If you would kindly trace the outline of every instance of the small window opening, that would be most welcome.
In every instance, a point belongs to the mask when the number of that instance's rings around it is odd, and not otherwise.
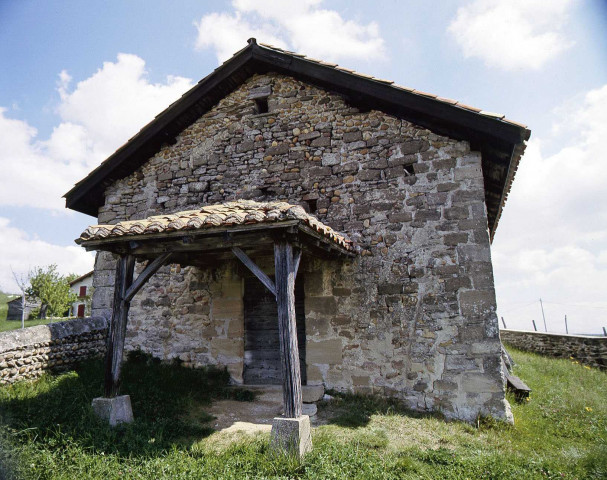
[[[317,210],[317,199],[308,199],[310,200],[306,200],[306,201],[308,208],[308,213],[315,213]]]
[[[406,176],[410,176],[415,175],[414,167],[413,164],[409,164],[411,165],[406,165],[405,164],[404,169]]]
[[[259,114],[268,113],[269,110],[268,105],[268,101],[267,97],[261,97],[263,98],[259,98],[255,99],[256,109],[256,114]]]

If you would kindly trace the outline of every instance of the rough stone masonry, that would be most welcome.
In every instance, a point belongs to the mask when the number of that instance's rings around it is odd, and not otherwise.
[[[99,318],[85,318],[13,330],[5,332],[0,332],[0,385],[12,383],[22,380],[35,378],[41,375],[46,371],[59,371],[72,368],[78,363],[87,359],[102,356],[105,351],[105,339],[107,332],[107,319]]]
[[[109,223],[196,208],[202,205],[237,199],[269,200],[278,199],[303,206],[323,222],[348,235],[362,250],[354,260],[302,259],[305,301],[307,383],[344,391],[370,392],[399,397],[416,410],[442,412],[446,418],[471,421],[484,414],[511,421],[510,408],[505,398],[480,152],[471,151],[467,141],[456,141],[376,110],[362,112],[347,104],[341,96],[286,76],[271,73],[253,76],[198,119],[136,171],[106,188],[105,203],[99,210],[99,223]],[[160,270],[133,300],[129,318],[127,349],[141,348],[162,359],[178,357],[191,366],[216,364],[228,367],[234,382],[242,382],[244,345],[243,269],[235,260],[213,269],[169,265]],[[103,252],[97,256],[94,279],[93,315],[110,315],[115,259]],[[269,112],[257,114],[255,98],[267,98]],[[270,274],[273,267],[271,259],[257,259]]]

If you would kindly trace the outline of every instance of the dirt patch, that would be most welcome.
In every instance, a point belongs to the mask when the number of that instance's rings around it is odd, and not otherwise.
[[[260,432],[270,432],[273,418],[282,415],[283,409],[282,386],[247,387],[246,390],[251,390],[256,394],[253,402],[247,402],[231,400],[223,400],[214,402],[206,411],[216,418],[209,423],[213,428],[219,431],[228,433],[237,432],[255,433]],[[311,422],[313,426],[318,425],[317,416],[311,416]],[[312,406],[304,404],[304,414]]]

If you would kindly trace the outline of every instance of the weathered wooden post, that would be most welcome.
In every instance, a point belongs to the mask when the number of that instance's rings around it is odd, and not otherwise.
[[[274,418],[272,426],[271,441],[272,448],[288,453],[292,453],[301,457],[312,448],[310,422],[308,415],[302,415],[301,373],[300,369],[295,310],[295,279],[299,257],[294,258],[292,245],[286,241],[280,240],[274,244],[275,260],[275,282],[279,330],[283,387],[284,416]]]
[[[126,254],[119,258],[116,269],[113,307],[106,345],[104,397],[95,398],[92,403],[92,407],[97,415],[106,420],[113,426],[119,423],[128,423],[133,421],[132,409],[129,395],[117,396],[120,383],[120,375],[124,346],[130,299],[127,299],[127,292],[133,281],[133,276],[135,260],[134,256]]]
[[[116,268],[113,305],[106,345],[104,397],[95,398],[92,403],[92,407],[97,415],[106,420],[113,426],[119,423],[128,423],[133,421],[132,409],[129,395],[118,396],[119,387],[129,309],[131,300],[153,274],[170,259],[173,254],[169,252],[161,254],[156,258],[148,263],[143,271],[138,276],[133,282],[135,256],[131,254],[124,254],[120,256]]]

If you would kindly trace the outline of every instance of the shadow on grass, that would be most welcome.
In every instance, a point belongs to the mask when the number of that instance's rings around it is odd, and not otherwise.
[[[376,414],[385,415],[399,415],[414,418],[444,418],[440,413],[423,413],[414,411],[404,405],[403,401],[393,398],[386,398],[375,395],[369,395],[345,393],[331,391],[327,391],[334,398],[329,402],[320,402],[319,407],[320,415],[330,424],[334,424],[342,427],[353,428],[364,427],[369,423],[372,416]]]
[[[209,405],[213,399],[231,398],[237,400],[253,400],[252,393],[227,387],[229,378],[227,371],[214,368],[192,369],[182,367],[177,364],[166,364],[138,352],[132,352],[124,365],[121,392],[130,395],[135,421],[131,424],[112,428],[94,415],[91,406],[92,399],[103,395],[103,365],[101,360],[84,362],[75,371],[59,375],[46,375],[35,382],[24,382],[0,389],[0,424],[12,444],[35,444],[44,449],[56,449],[75,444],[99,454],[112,454],[125,457],[144,456],[155,456],[174,447],[185,448],[214,432],[206,423],[213,418],[199,407]]]

